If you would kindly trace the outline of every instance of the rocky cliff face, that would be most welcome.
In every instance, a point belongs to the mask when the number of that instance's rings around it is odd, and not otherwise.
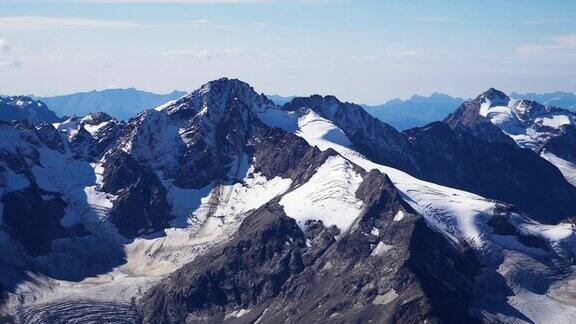
[[[444,121],[454,129],[461,132],[467,132],[477,137],[489,142],[504,143],[514,145],[514,141],[501,130],[500,128],[493,124],[487,116],[480,113],[482,105],[492,106],[501,105],[507,105],[510,99],[503,93],[491,87],[490,89],[475,99],[471,101],[463,103],[457,110],[446,117]]]
[[[556,223],[576,213],[576,190],[553,165],[533,152],[518,147],[512,139],[486,117],[480,114],[480,110],[507,104],[510,100],[506,95],[492,88],[474,101],[466,103],[445,122],[436,122],[422,127],[399,132],[369,115],[358,106],[342,103],[333,97],[314,96],[307,98],[296,98],[282,108],[303,117],[299,117],[299,123],[307,125],[323,121],[307,120],[308,112],[312,111],[336,127],[332,132],[342,131],[345,139],[339,139],[338,143],[350,142],[350,147],[359,152],[370,160],[405,171],[419,178],[455,188],[461,189],[514,205],[520,210],[545,223]],[[525,111],[524,118],[533,118],[538,113]]]
[[[501,143],[484,141],[466,133],[457,133],[444,123],[438,122],[426,126],[405,131],[412,144],[414,154],[424,178],[436,183],[473,192],[485,197],[513,204],[536,219],[546,223],[557,223],[570,215],[576,214],[576,188],[569,184],[558,169],[532,151]]]
[[[124,124],[104,114],[73,117],[59,123],[0,122],[0,285],[6,292],[1,312],[23,322],[104,321],[185,322],[203,321],[274,322],[367,322],[454,322],[540,320],[544,314],[560,321],[573,319],[572,306],[559,302],[570,298],[560,287],[571,287],[576,237],[573,224],[544,225],[529,218],[557,224],[573,211],[573,191],[556,169],[533,152],[512,143],[486,140],[439,122],[401,133],[371,117],[358,106],[327,97],[299,98],[281,108],[239,80],[219,79],[174,102],[142,113]],[[506,98],[490,94],[492,106],[480,104],[480,110],[498,108]],[[568,159],[559,135],[549,149]]]
[[[474,100],[464,104],[454,113],[448,116],[445,120],[452,128],[459,132],[467,132],[487,141],[511,143],[510,138],[520,147],[531,149],[556,166],[572,185],[576,185],[576,161],[565,153],[570,150],[574,135],[573,127],[576,121],[576,115],[570,111],[552,106],[546,106],[534,101],[512,99],[498,90],[491,89]],[[478,131],[480,129],[489,131]],[[506,136],[502,137],[503,132]]]
[[[45,122],[52,123],[60,121],[60,118],[46,106],[43,102],[35,100],[29,97],[23,96],[13,96],[9,97],[0,97],[0,120],[5,122],[16,121],[23,121],[25,120],[33,124],[37,125]]]
[[[412,173],[417,172],[418,168],[410,153],[409,143],[403,135],[395,129],[373,117],[369,114],[361,107],[357,105],[348,103],[343,103],[333,96],[328,96],[324,97],[316,95],[304,98],[296,98],[282,107],[289,111],[302,111],[307,109],[311,109],[322,117],[333,122],[345,133],[348,139],[352,142],[355,149],[367,157],[379,163],[391,166]]]
[[[557,156],[565,160],[569,161],[576,162],[576,127],[571,125],[564,127],[562,134],[552,138],[547,142],[543,146],[541,150],[552,153]]]
[[[366,205],[362,214],[349,232],[342,233],[338,240],[333,239],[335,232],[319,223],[310,222],[303,232],[276,202],[271,202],[257,210],[245,220],[233,239],[224,246],[188,264],[148,292],[141,301],[139,313],[143,322],[182,322],[186,320],[229,320],[241,314],[243,321],[258,320],[263,323],[282,321],[292,322],[313,321],[475,321],[466,312],[471,300],[471,284],[479,266],[473,255],[466,251],[455,249],[440,234],[433,232],[400,196],[388,178],[376,171],[366,174],[356,194]],[[457,291],[451,289],[452,285],[460,287]]]

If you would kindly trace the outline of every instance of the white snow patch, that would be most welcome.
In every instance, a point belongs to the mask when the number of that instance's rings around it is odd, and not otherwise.
[[[251,309],[239,309],[241,310],[234,311],[228,314],[226,314],[224,320],[226,320],[233,317],[236,318],[237,318],[241,317],[251,311],[249,310]]]
[[[96,125],[84,124],[84,129],[94,136],[99,130],[109,124],[109,121],[107,121]]]
[[[330,124],[321,128],[307,127],[311,124],[306,124],[294,133],[305,139],[310,145],[314,145],[323,150],[332,148],[349,160],[366,170],[377,169],[386,174],[403,195],[404,199],[420,214],[424,216],[428,224],[443,233],[455,242],[459,242],[457,238],[463,238],[481,245],[482,239],[478,224],[484,224],[491,214],[495,206],[495,203],[477,195],[460,190],[442,186],[418,179],[402,171],[375,163],[367,159],[362,155],[346,146],[342,141],[331,142],[332,137],[324,136],[322,132],[339,128],[329,121],[324,119],[325,123]]]
[[[391,289],[391,290],[384,294],[385,295],[380,295],[376,296],[372,302],[373,304],[378,305],[385,305],[395,300],[398,296],[397,292],[393,289]]]
[[[403,219],[404,218],[404,214],[402,210],[399,210],[396,214],[393,219],[395,221],[399,221]]]
[[[541,156],[547,160],[558,168],[569,183],[576,186],[576,164],[572,162],[563,159],[549,152],[541,152]]]
[[[373,256],[381,256],[385,253],[393,248],[393,245],[388,245],[380,241],[376,247],[374,249],[371,254]]]
[[[298,120],[295,112],[291,111],[285,111],[278,109],[272,109],[272,108],[258,113],[258,118],[268,126],[282,129],[289,132],[293,132],[297,130],[298,126]]]
[[[157,111],[162,111],[164,110],[173,104],[180,99],[174,99],[169,101],[164,104],[161,105],[154,108]]]
[[[371,234],[377,236],[379,235],[379,229],[375,227],[373,227],[371,231]]]
[[[303,137],[303,134],[306,134],[306,140],[312,145],[318,146],[321,150],[325,150],[335,144],[347,147],[351,147],[351,143],[343,131],[332,123],[332,122],[318,115],[315,111],[309,110],[306,114],[298,119],[299,130],[295,133]]]
[[[321,220],[326,227],[335,225],[343,232],[348,229],[360,214],[362,202],[356,198],[355,193],[363,178],[352,169],[352,163],[339,156],[328,157],[324,164],[318,168],[317,172],[313,175],[309,181],[291,192],[283,196],[280,202],[288,216],[295,219],[303,230],[307,220]]]
[[[564,125],[568,125],[572,123],[571,122],[570,118],[566,115],[553,115],[550,117],[545,117],[537,119],[536,118],[536,122],[538,122],[542,124],[543,125],[548,126],[554,128],[558,128]]]

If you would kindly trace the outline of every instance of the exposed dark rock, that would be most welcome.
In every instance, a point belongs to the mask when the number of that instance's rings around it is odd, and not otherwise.
[[[341,238],[312,266],[288,282],[273,310],[264,314],[265,322],[274,322],[287,317],[292,322],[336,321],[341,322],[367,322],[371,320],[381,322],[421,322],[425,321],[462,322],[475,322],[466,312],[471,299],[473,275],[479,270],[477,260],[466,250],[459,251],[443,237],[429,228],[421,217],[415,215],[414,211],[404,202],[387,177],[376,171],[370,171],[356,194],[365,201],[366,209],[352,230]],[[405,214],[401,221],[394,221],[394,216],[401,211]],[[367,235],[376,227],[379,232],[377,236]],[[452,285],[461,289],[455,290]]]
[[[287,279],[292,275],[301,272],[304,266],[302,260],[301,252],[306,246],[304,235],[293,219],[287,217],[276,202],[264,206],[256,211],[243,222],[234,239],[223,247],[210,252],[178,270],[168,278],[152,289],[143,298],[144,302],[140,310],[142,320],[146,323],[173,322],[184,322],[190,312],[197,318],[209,318],[218,317],[222,319],[224,309],[244,308],[259,304],[267,303],[279,293]]]
[[[105,157],[103,165],[103,181],[101,189],[102,191],[110,193],[116,193],[122,189],[126,188],[131,185],[135,184],[142,173],[142,167],[130,155],[119,149],[116,149],[109,152]]]
[[[76,234],[74,229],[68,229],[62,226],[61,221],[64,215],[64,210],[66,203],[60,198],[58,194],[46,192],[34,186],[20,190],[7,193],[1,199],[3,206],[3,214],[4,228],[9,234],[12,239],[20,243],[25,250],[32,256],[36,256],[45,254],[49,252],[52,241],[58,238],[67,237]]]
[[[526,235],[520,232],[512,223],[510,219],[510,214],[506,213],[501,213],[497,212],[489,219],[488,225],[491,226],[495,234],[509,236],[515,236],[519,242],[529,247],[538,248],[545,250],[549,250],[549,245],[546,241],[539,237],[532,235]]]
[[[304,265],[309,266],[325,252],[330,246],[336,242],[336,236],[340,235],[340,230],[334,225],[327,228],[323,225],[322,221],[311,220],[306,222],[306,228],[305,235],[309,244],[308,248],[303,255]]]
[[[172,217],[170,213],[170,207],[166,199],[166,190],[162,185],[158,177],[153,173],[149,171],[141,170],[137,178],[135,183],[129,185],[121,190],[110,211],[111,221],[122,235],[129,238],[133,238],[143,233],[158,231],[168,227],[168,222]]]
[[[76,156],[81,157],[95,157],[98,153],[97,140],[82,126],[81,125],[77,131],[69,137],[69,144],[72,151]]]
[[[489,142],[502,143],[513,146],[517,146],[514,140],[507,135],[497,126],[490,122],[490,120],[480,114],[480,109],[481,105],[486,99],[490,100],[492,104],[507,104],[510,99],[503,93],[490,87],[489,90],[475,99],[464,103],[454,112],[447,116],[444,120],[449,126],[458,132],[465,132]]]
[[[333,96],[324,96],[314,95],[309,97],[297,97],[282,107],[286,110],[293,111],[305,109],[311,109],[323,117],[335,123],[346,135],[353,145],[356,150],[364,155],[371,160],[381,164],[387,165],[412,173],[417,172],[417,166],[411,157],[409,149],[409,143],[403,135],[392,127],[382,122],[369,114],[360,106],[349,103],[343,103]]]
[[[26,120],[33,124],[37,125],[44,122],[53,123],[60,121],[60,118],[53,112],[49,110],[43,102],[34,100],[32,98],[24,96],[14,96],[10,97],[0,97],[0,120],[5,121],[17,121]]]
[[[476,322],[467,312],[470,302],[473,277],[478,271],[477,260],[467,250],[457,248],[427,226],[402,199],[387,177],[376,171],[369,172],[357,193],[368,206],[350,232],[343,233],[338,241],[334,240],[335,230],[326,228],[319,222],[308,222],[306,236],[298,227],[293,219],[286,217],[281,207],[274,201],[265,205],[246,218],[233,239],[220,248],[209,252],[180,269],[149,291],[139,303],[139,312],[144,323],[198,321],[222,321],[227,313],[241,309],[251,310],[243,319],[252,321],[258,318],[261,323],[294,322],[353,322],[375,320],[381,322],[416,322],[420,321],[443,322]],[[405,214],[401,221],[393,221],[394,215],[401,211]],[[374,226],[379,229],[379,236],[368,234]]]
[[[576,214],[576,189],[568,183],[558,169],[529,149],[523,149],[505,144],[484,141],[468,134],[455,132],[446,123],[436,122],[423,127],[405,131],[412,144],[415,158],[418,162],[424,179],[440,184],[476,193],[482,196],[513,204],[523,211],[533,216],[533,218],[546,223],[557,223],[563,219]]]
[[[552,153],[557,156],[568,161],[576,163],[576,127],[569,125],[564,128],[564,133],[552,138],[543,146],[542,150]]]
[[[318,167],[324,163],[327,157],[338,154],[332,149],[321,151],[316,147],[312,147],[302,138],[277,128],[268,127],[258,120],[254,120],[254,125],[253,132],[248,144],[248,154],[252,157],[255,168],[255,172],[261,172],[266,178],[271,179],[277,176],[285,178],[292,178],[294,187],[303,183],[307,180],[315,173]]]
[[[65,147],[64,142],[60,134],[54,127],[54,126],[48,123],[44,122],[36,127],[39,139],[42,141],[45,146],[52,150],[56,150],[62,153],[66,152],[65,151]]]

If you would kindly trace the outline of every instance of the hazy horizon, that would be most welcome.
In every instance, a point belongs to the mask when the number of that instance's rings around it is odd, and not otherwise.
[[[46,1],[41,0],[0,0],[0,93],[50,96],[108,88],[135,88],[156,93],[168,93],[176,89],[190,91],[211,80],[222,77],[238,78],[249,83],[259,92],[282,95],[332,94],[343,100],[367,104],[379,104],[395,98],[406,99],[415,94],[427,96],[434,92],[465,98],[473,97],[491,87],[508,92],[576,92],[576,20],[576,3],[564,1],[542,3],[538,1],[511,1],[503,3],[493,0],[477,3],[446,1],[432,5],[427,1],[325,0],[83,0]]]

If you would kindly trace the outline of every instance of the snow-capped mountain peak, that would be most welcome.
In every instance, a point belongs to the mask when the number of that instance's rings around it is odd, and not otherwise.
[[[509,97],[503,92],[492,87],[486,91],[479,96],[478,99],[481,99],[483,103],[487,103],[491,106],[496,106],[507,105],[510,100],[510,97]]]
[[[53,112],[41,101],[35,100],[27,96],[12,96],[8,97],[0,97],[0,120],[5,121],[10,121],[14,120],[18,121],[22,120],[26,120],[36,125],[40,124],[43,122],[48,122],[52,123],[60,120],[60,118]]]
[[[221,78],[207,83],[200,87],[199,89],[164,107],[161,109],[169,114],[189,116],[197,114],[206,118],[214,123],[218,123],[227,112],[232,108],[239,108],[243,113],[252,112],[260,112],[277,106],[264,95],[256,93],[252,87],[246,83],[236,79]]]
[[[551,106],[546,106],[531,100],[525,100],[511,99],[500,91],[492,88],[473,100],[465,103],[454,113],[444,119],[451,127],[468,132],[487,141],[498,142],[503,142],[507,139],[512,139],[518,146],[530,149],[541,155],[559,168],[569,182],[576,185],[576,161],[573,156],[554,143],[574,143],[574,132],[570,131],[576,124],[576,114],[567,110]],[[489,128],[490,132],[477,130],[485,130]]]

